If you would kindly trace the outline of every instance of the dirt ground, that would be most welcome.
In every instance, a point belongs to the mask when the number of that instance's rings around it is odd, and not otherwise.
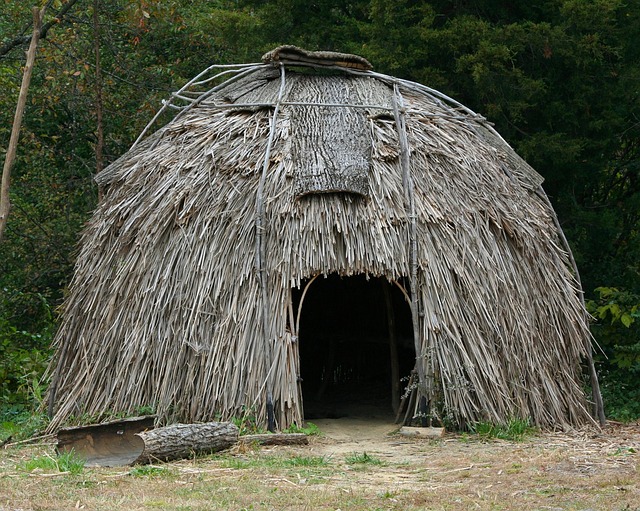
[[[431,495],[434,501],[443,495],[449,495],[451,504],[466,502],[476,509],[513,509],[640,510],[640,424],[630,425],[610,424],[606,429],[541,434],[522,442],[510,442],[497,440],[481,441],[472,436],[446,435],[442,438],[429,440],[404,437],[394,433],[397,427],[384,420],[338,419],[315,421],[325,436],[312,443],[310,449],[320,455],[338,457],[355,452],[365,452],[386,462],[380,469],[357,474],[358,485],[373,488],[391,487],[398,491],[420,493],[428,510]]]
[[[44,445],[0,451],[0,511],[73,509],[280,510],[470,510],[550,510],[601,511],[640,510],[640,424],[611,424],[604,429],[540,434],[521,442],[483,441],[472,435],[448,434],[438,439],[418,439],[398,435],[396,426],[386,418],[370,417],[314,420],[322,434],[311,438],[310,445],[263,447],[258,449],[234,448],[228,453],[152,467],[143,478],[129,467],[84,469],[81,475],[27,473],[20,469],[22,459],[39,455],[52,447]],[[354,457],[365,453],[372,462],[354,463]]]

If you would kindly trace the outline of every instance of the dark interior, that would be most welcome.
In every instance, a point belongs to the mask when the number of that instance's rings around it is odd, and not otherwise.
[[[410,306],[398,286],[383,278],[367,278],[363,275],[348,277],[330,275],[317,277],[309,287],[302,304],[299,339],[302,386],[305,419],[332,418],[351,416],[392,415],[397,407],[406,383],[399,380],[408,377],[415,363]],[[298,309],[301,296],[307,282],[303,282],[301,289],[294,290],[294,305]]]

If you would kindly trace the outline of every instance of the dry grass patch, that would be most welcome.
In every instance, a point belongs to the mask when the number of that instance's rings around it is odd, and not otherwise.
[[[640,427],[636,426],[597,433],[542,434],[521,442],[476,439],[472,437],[450,436],[438,443],[384,436],[377,439],[340,441],[315,437],[307,447],[278,447],[259,449],[239,449],[205,458],[158,465],[114,468],[84,468],[76,474],[55,470],[27,469],[28,461],[54,455],[51,444],[0,450],[0,510],[63,510],[70,509],[113,510],[332,510],[374,511],[379,510],[511,510],[515,509],[583,511],[590,510],[619,511],[640,509]]]

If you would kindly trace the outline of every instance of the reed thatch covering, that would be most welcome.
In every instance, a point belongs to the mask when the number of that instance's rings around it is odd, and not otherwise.
[[[221,69],[213,65],[172,96],[164,108],[179,107],[179,114],[163,128],[137,142],[132,149],[95,178],[105,194],[83,233],[75,272],[57,338],[52,377],[52,429],[74,416],[131,411],[151,404],[163,420],[204,421],[229,418],[250,407],[266,422],[268,401],[273,403],[278,428],[302,422],[297,333],[290,291],[316,274],[367,275],[408,282],[421,391],[440,413],[459,423],[527,417],[542,428],[592,422],[582,385],[581,362],[590,356],[590,338],[579,287],[551,208],[541,188],[542,178],[515,154],[483,118],[428,87],[369,71],[322,63],[323,73],[314,73],[313,52],[303,61],[269,56],[266,63],[221,68],[230,79],[213,87],[212,76]]]

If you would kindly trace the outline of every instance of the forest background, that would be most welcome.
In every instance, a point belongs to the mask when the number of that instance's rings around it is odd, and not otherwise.
[[[589,310],[593,315],[592,332],[599,346],[596,358],[608,418],[625,421],[640,417],[640,46],[640,2],[617,0],[273,0],[110,0],[49,0],[35,5],[46,8],[11,184],[11,211],[0,247],[0,423],[28,424],[23,434],[37,430],[45,419],[38,411],[47,383],[41,379],[50,356],[60,306],[72,274],[78,234],[98,201],[93,175],[125,152],[169,95],[210,64],[258,62],[262,54],[280,44],[360,54],[372,62],[376,71],[416,81],[439,90],[488,118],[505,138],[545,179],[544,187],[550,197],[577,260]],[[5,159],[32,29],[31,5],[20,0],[5,0],[0,9],[0,155]]]

